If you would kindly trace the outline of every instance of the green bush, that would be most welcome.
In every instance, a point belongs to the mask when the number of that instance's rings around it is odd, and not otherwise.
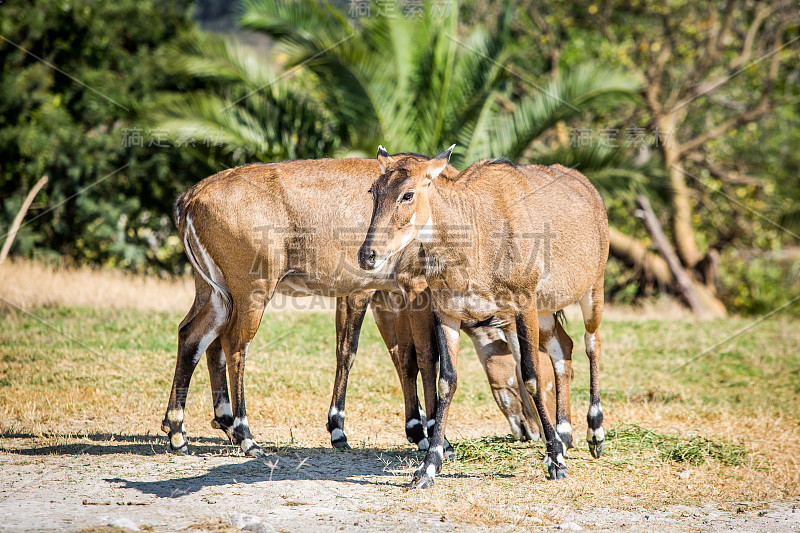
[[[37,0],[31,3],[5,3],[0,20],[0,127],[0,235],[5,233],[29,189],[43,175],[49,176],[49,183],[38,195],[11,251],[16,255],[55,254],[72,261],[123,267],[136,270],[174,270],[183,256],[170,240],[172,203],[180,190],[209,174],[211,170],[184,150],[151,144],[152,135],[137,122],[141,112],[153,103],[157,91],[187,88],[182,81],[167,73],[165,48],[178,39],[190,37],[196,31],[190,15],[192,2],[185,0],[104,2],[100,0],[51,1]]]
[[[761,314],[773,311],[800,297],[800,259],[778,261],[766,254],[747,257],[732,251],[724,255],[720,263],[719,281],[720,289],[720,298],[729,310],[741,314]],[[800,306],[800,302],[795,302],[785,308],[788,313]]]

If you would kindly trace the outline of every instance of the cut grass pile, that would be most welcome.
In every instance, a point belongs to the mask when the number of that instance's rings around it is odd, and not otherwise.
[[[541,460],[543,455],[540,447],[535,447],[528,443],[516,442],[509,436],[488,436],[474,439],[462,439],[453,443],[460,468],[468,470],[478,468],[482,471],[497,474],[512,474],[519,471],[521,467],[535,460]]]
[[[606,437],[618,450],[635,453],[639,451],[646,453],[651,450],[660,458],[675,463],[685,463],[695,466],[702,465],[709,461],[716,461],[727,466],[740,466],[745,464],[748,454],[744,444],[733,444],[721,442],[702,436],[667,435],[635,424],[623,424],[609,429]]]
[[[642,460],[650,460],[655,457],[670,463],[698,466],[714,461],[726,466],[743,466],[748,458],[747,448],[741,443],[732,444],[701,436],[668,435],[636,424],[621,424],[610,429],[606,434],[607,446],[613,453],[637,456]],[[516,442],[508,436],[488,436],[475,439],[463,439],[454,443],[458,461],[468,468],[479,467],[482,471],[500,474],[512,474],[520,470],[520,467],[530,461],[543,458],[542,449],[525,443]]]

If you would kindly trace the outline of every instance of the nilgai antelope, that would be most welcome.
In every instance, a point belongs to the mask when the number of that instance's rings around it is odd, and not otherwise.
[[[381,170],[374,159],[322,160],[247,165],[215,174],[189,189],[177,200],[175,218],[187,256],[194,268],[196,292],[194,303],[179,327],[178,357],[169,401],[162,428],[169,436],[170,449],[180,454],[189,452],[183,420],[188,385],[199,358],[206,352],[215,411],[212,426],[222,431],[249,456],[264,456],[253,439],[247,421],[244,396],[244,370],[248,347],[257,329],[265,307],[276,291],[292,294],[323,294],[337,297],[336,335],[337,370],[327,425],[334,447],[348,447],[343,425],[347,377],[355,355],[361,323],[372,290],[395,291],[400,289],[390,267],[379,273],[367,273],[357,267],[356,250],[366,234],[372,202],[367,190]],[[416,391],[416,371],[420,371],[431,392],[425,395],[430,425],[435,407],[435,368],[432,315],[429,309],[411,310],[395,321],[401,329],[391,328],[384,308],[376,301],[375,311],[383,337],[395,340],[388,344],[402,382],[406,406],[407,438],[424,448],[428,443]],[[496,392],[507,392],[501,407],[520,435],[535,436],[534,424],[527,420],[515,390],[521,386],[511,365],[484,365]],[[503,349],[482,352],[484,360],[502,355]],[[490,334],[480,328],[472,334],[478,337]],[[448,166],[444,173],[458,174]],[[230,394],[225,370],[230,376]]]
[[[378,274],[384,270],[389,260],[415,241],[421,241],[426,281],[430,288],[436,317],[440,359],[437,405],[429,449],[420,468],[415,472],[412,487],[429,487],[442,466],[442,443],[449,406],[457,385],[456,365],[460,324],[466,320],[479,320],[492,316],[503,324],[504,332],[521,366],[522,377],[540,415],[546,446],[545,462],[550,478],[565,478],[567,469],[563,454],[565,447],[558,430],[566,430],[563,408],[558,408],[556,427],[544,414],[542,366],[536,352],[543,331],[556,374],[557,402],[563,405],[567,372],[564,356],[557,344],[552,314],[577,301],[584,317],[586,350],[590,363],[590,402],[587,437],[592,456],[601,456],[604,439],[599,391],[598,363],[601,349],[599,329],[603,308],[603,281],[608,252],[608,222],[602,198],[586,178],[578,172],[559,165],[518,167],[505,160],[480,160],[454,178],[443,174],[454,146],[430,160],[390,155],[380,146],[377,158],[383,172],[371,188],[374,206],[369,232],[359,252],[359,263],[366,271]]]

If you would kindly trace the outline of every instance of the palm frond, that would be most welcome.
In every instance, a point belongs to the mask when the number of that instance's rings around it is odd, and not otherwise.
[[[590,179],[603,196],[622,198],[632,203],[635,196],[665,185],[667,181],[659,171],[656,162],[652,159],[639,164],[625,147],[613,147],[596,143],[588,146],[561,146],[553,150],[536,153],[532,162],[544,165],[560,164],[578,170]]]
[[[490,141],[476,144],[474,150],[469,150],[469,156],[474,159],[501,155],[517,161],[532,142],[559,121],[582,114],[590,107],[608,107],[631,99],[636,95],[640,85],[636,79],[629,75],[583,65],[569,70],[557,78],[551,80],[534,92],[522,98],[511,113],[497,112],[497,118],[489,129]],[[479,145],[483,150],[478,151]]]

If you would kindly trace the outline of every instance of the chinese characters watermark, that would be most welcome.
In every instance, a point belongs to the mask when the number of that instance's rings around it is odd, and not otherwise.
[[[127,148],[132,147],[167,147],[170,137],[169,130],[148,128],[146,131],[141,127],[122,128],[122,146]],[[178,147],[197,146],[197,144],[208,146],[222,146],[224,134],[223,129],[201,128],[180,128],[173,137],[173,144]]]
[[[570,133],[570,147],[585,147],[600,146],[612,148],[623,147],[630,147],[639,148],[647,146],[657,147],[662,146],[674,146],[673,132],[657,129],[650,131],[641,127],[634,127],[630,128],[573,128]]]
[[[349,4],[348,17],[353,18],[363,18],[380,17],[394,19],[399,17],[412,18],[421,18],[425,16],[426,10],[424,0],[410,0],[400,3],[394,0],[350,0]],[[452,5],[452,0],[436,0],[430,3],[429,15],[433,18],[443,18],[451,15]]]

